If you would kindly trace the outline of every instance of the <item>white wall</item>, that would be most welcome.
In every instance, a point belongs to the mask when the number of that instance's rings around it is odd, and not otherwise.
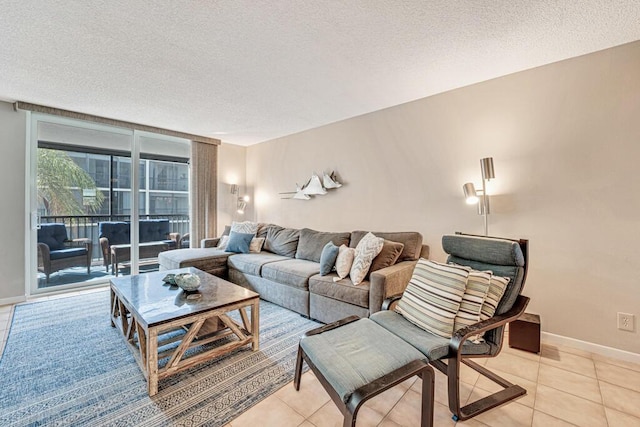
[[[247,151],[247,184],[255,189],[257,220],[295,227],[309,227],[327,231],[360,229],[383,230],[417,230],[423,234],[434,259],[445,260],[440,241],[442,234],[458,231],[482,233],[482,219],[463,201],[462,184],[469,181],[480,184],[479,158],[493,156],[497,176],[490,189],[493,195],[489,234],[530,239],[530,270],[525,292],[532,300],[528,311],[540,314],[544,331],[640,354],[640,333],[618,331],[615,312],[640,313],[640,181],[638,171],[640,151],[640,44],[638,42],[522,72],[249,147]],[[303,184],[312,172],[335,170],[345,186],[310,201],[282,200],[277,193],[294,190],[296,182]]]
[[[0,246],[0,274],[2,278],[0,282],[0,304],[19,301],[24,298],[25,288],[25,231],[26,227],[25,200],[26,112],[14,112],[12,103],[0,102],[0,156],[2,163],[0,170],[0,196],[2,200],[2,207],[0,211],[0,224],[2,224],[2,236],[3,242]]]
[[[224,143],[219,146],[218,157],[218,197],[217,201],[218,207],[218,212],[217,225],[218,231],[217,236],[209,236],[214,237],[221,235],[225,225],[230,225],[232,221],[254,220],[253,199],[248,204],[244,215],[241,215],[236,212],[237,197],[246,194],[251,194],[252,190],[246,186],[246,147],[227,144]],[[239,187],[239,195],[232,195],[230,192],[231,184],[237,184]]]

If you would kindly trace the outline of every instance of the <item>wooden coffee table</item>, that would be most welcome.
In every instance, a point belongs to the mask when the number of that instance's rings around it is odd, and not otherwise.
[[[151,397],[158,392],[158,381],[179,372],[250,343],[253,351],[259,350],[259,294],[192,267],[110,279],[111,309],[111,325],[121,331],[148,382],[148,392]],[[200,276],[201,284],[196,293],[186,293],[177,287],[164,284],[162,278],[171,273],[175,274],[189,272]],[[239,310],[241,325],[227,315],[234,310]],[[223,338],[233,340],[217,346],[211,344]],[[157,347],[173,344],[170,349],[159,353]],[[246,307],[251,309],[251,319],[247,316]],[[158,361],[169,359],[161,366]]]

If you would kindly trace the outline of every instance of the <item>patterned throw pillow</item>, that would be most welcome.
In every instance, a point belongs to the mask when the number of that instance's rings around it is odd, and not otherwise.
[[[258,228],[258,223],[252,222],[251,221],[237,222],[233,221],[231,227],[231,231],[246,234],[252,234],[256,235]]]
[[[338,277],[333,280],[337,281],[344,278],[349,275],[350,270],[355,256],[355,248],[350,248],[343,244],[339,248],[338,257],[337,255],[335,266]]]
[[[265,237],[255,237],[251,240],[249,250],[250,253],[260,253],[262,249],[263,245],[265,241]]]
[[[501,299],[505,292],[510,279],[508,278],[494,275],[492,277],[488,293],[481,310],[481,320],[485,320],[491,318],[495,313],[497,307]]]
[[[454,331],[476,323],[480,321],[481,310],[489,289],[492,275],[491,271],[480,271],[472,270],[469,274],[466,288],[461,303],[460,308],[454,320]],[[480,337],[477,335],[468,338],[473,341],[477,341]]]
[[[442,264],[420,258],[415,266],[412,277],[395,310],[408,320],[426,331],[445,338],[450,338],[453,332],[454,320],[460,306],[466,288],[469,271],[465,268],[457,266]]]
[[[350,277],[353,285],[358,285],[363,281],[367,274],[374,258],[380,253],[384,244],[384,239],[377,237],[372,233],[368,233],[360,240],[355,249],[355,255],[353,263],[350,270]]]
[[[225,251],[228,244],[229,239],[229,235],[223,235],[220,239],[218,244],[217,249]]]

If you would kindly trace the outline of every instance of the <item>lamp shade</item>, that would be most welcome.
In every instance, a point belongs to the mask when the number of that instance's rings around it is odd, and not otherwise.
[[[237,213],[241,214],[245,214],[244,213],[247,203],[241,198],[240,198],[237,203]]]
[[[465,199],[467,204],[474,204],[478,203],[479,199],[476,192],[474,185],[474,184],[469,182],[469,183],[464,183],[463,188]]]
[[[495,173],[493,163],[493,159],[492,157],[488,157],[480,160],[481,166],[481,171],[483,180],[489,180],[495,178]]]

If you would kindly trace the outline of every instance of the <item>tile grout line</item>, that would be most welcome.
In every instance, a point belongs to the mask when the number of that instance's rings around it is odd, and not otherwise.
[[[538,364],[537,371],[535,386],[536,392],[534,397],[533,398],[533,404],[532,408],[533,410],[531,422],[531,427],[533,427],[533,424],[536,410],[535,405],[538,395],[538,387],[540,374],[540,370],[541,360],[538,360]]]
[[[409,391],[413,385],[413,383],[403,394],[397,401],[389,410],[386,414],[383,414],[383,416],[379,423],[375,425],[377,426],[376,427],[381,425],[388,416]],[[422,400],[422,396],[420,392],[420,394]],[[389,420],[392,421],[396,424],[393,420]]]
[[[598,374],[598,369],[597,369],[595,360],[593,360],[593,356],[591,357],[592,361],[594,365],[594,369],[596,377],[596,381],[599,393],[600,393],[600,398],[603,409],[605,421],[607,423],[607,427],[609,427],[609,420],[607,414],[606,407],[604,403],[604,399],[602,393],[602,391],[600,385],[600,380]]]

